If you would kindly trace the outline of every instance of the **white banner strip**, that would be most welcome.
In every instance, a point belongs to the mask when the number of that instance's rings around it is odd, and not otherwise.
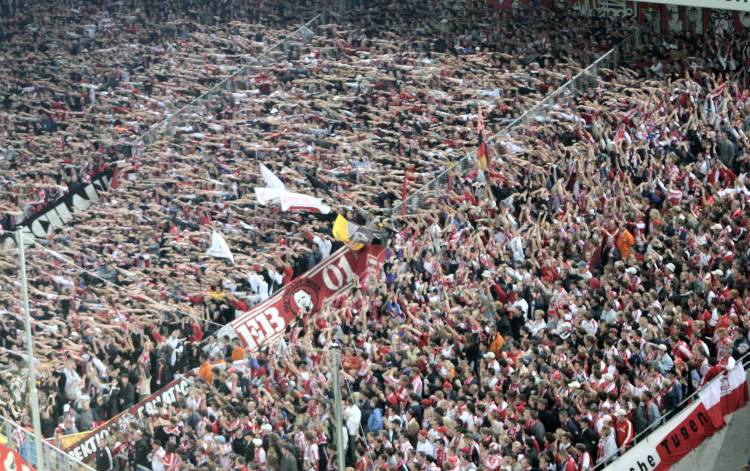
[[[699,7],[713,9],[720,9],[744,11],[750,11],[750,0],[651,0],[643,3],[655,3],[666,4],[690,7]],[[642,0],[634,0],[639,2]]]

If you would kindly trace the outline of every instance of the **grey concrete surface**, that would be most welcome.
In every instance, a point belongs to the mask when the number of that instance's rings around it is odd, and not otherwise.
[[[709,438],[704,443],[673,466],[671,471],[740,471],[750,458],[750,402],[741,409],[726,418],[727,425],[717,433]]]

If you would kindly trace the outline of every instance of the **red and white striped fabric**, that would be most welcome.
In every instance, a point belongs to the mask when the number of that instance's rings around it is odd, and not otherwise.
[[[304,449],[304,460],[306,464],[306,471],[317,471],[319,463],[319,446],[315,443],[309,443]]]
[[[708,438],[725,426],[726,417],[746,404],[749,399],[746,373],[742,364],[737,363],[710,381],[698,394],[699,400],[695,401],[664,425],[652,433],[647,440],[640,442],[620,458],[610,465],[607,469],[613,471],[640,469],[639,464],[648,464],[649,469],[656,471],[665,471],[703,443]]]
[[[164,459],[164,464],[167,470],[172,471],[176,471],[180,469],[182,465],[182,462],[178,454],[173,452],[167,454]]]
[[[734,412],[748,402],[748,389],[746,386],[747,376],[742,363],[737,363],[719,379],[715,381],[707,388],[699,394],[701,401],[715,424],[724,424],[724,417]]]

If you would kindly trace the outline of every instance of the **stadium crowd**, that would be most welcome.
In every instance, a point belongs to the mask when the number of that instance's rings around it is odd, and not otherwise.
[[[2,225],[6,230],[66,192],[72,184],[86,179],[106,162],[131,157],[130,144],[151,127],[167,118],[209,89],[214,83],[230,76],[244,63],[289,32],[284,26],[300,24],[315,11],[301,3],[290,2],[286,10],[284,2],[253,8],[250,14],[237,11],[232,16],[219,12],[221,21],[209,21],[202,9],[209,4],[197,2],[180,2],[168,7],[158,7],[155,2],[48,2],[36,3],[2,18],[2,63],[6,78],[0,90],[3,149]]]
[[[636,67],[605,70],[577,96],[563,95],[554,108],[509,131],[500,129],[632,30],[613,35],[608,20],[581,22],[579,17],[537,10],[496,13],[455,7],[417,16],[419,2],[401,2],[378,15],[380,5],[368,7],[349,22],[319,25],[316,34],[234,81],[234,86],[177,118],[174,130],[133,158],[118,154],[120,184],[68,226],[27,249],[46,438],[89,430],[169,383],[178,374],[199,366],[188,396],[145,419],[124,424],[107,449],[123,469],[328,469],[334,461],[328,344],[340,342],[345,372],[347,465],[357,469],[586,469],[613,458],[638,432],[675,411],[681,400],[744,353],[748,348],[747,225],[747,93],[701,57],[702,42],[690,37],[672,38],[677,47],[648,45],[628,59]],[[290,188],[317,196],[353,220],[375,224],[390,232],[384,274],[299,321],[284,340],[259,353],[245,352],[239,343],[212,335],[216,329],[328,256],[335,247],[327,219],[257,205],[251,189],[260,185],[259,161],[273,169]],[[208,54],[224,78],[240,63],[217,52],[233,33],[242,38],[259,26],[207,27],[186,20],[185,34],[159,39],[171,53],[162,55],[168,85],[155,91],[165,110],[158,116],[139,105],[127,109],[131,137],[210,86],[200,79]],[[28,425],[20,341],[14,254],[2,253],[5,314],[0,322],[4,369],[0,390],[7,415]],[[20,121],[34,99],[17,97],[4,117],[26,144],[12,148],[5,177],[35,189],[37,165],[53,179],[67,153],[58,128],[43,131],[44,153]],[[420,205],[390,219],[388,211],[407,185],[411,194],[453,160],[477,151],[476,106],[485,107],[492,164],[488,172],[452,173],[448,186],[419,195]],[[85,149],[70,163],[82,181],[95,163],[96,141],[116,141],[100,117],[73,121]],[[213,229],[222,232],[236,256],[234,265],[204,256]],[[96,93],[83,107],[107,117],[117,102]],[[138,59],[140,52],[117,49],[103,70]],[[30,199],[3,195],[5,206],[31,214]],[[304,8],[284,21],[297,25],[306,19]],[[124,37],[111,35],[103,45],[122,44]],[[19,64],[17,85],[30,86]],[[163,12],[143,15],[158,26]],[[282,35],[270,25],[264,36]],[[127,99],[147,101],[128,90]],[[151,74],[136,67],[128,74]]]

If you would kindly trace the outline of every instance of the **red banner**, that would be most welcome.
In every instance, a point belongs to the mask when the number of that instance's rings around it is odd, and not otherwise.
[[[298,277],[269,299],[245,313],[220,331],[218,335],[235,333],[249,352],[253,352],[264,346],[272,344],[283,335],[287,325],[291,324],[297,316],[317,312],[328,298],[336,295],[373,273],[378,273],[384,260],[385,248],[377,245],[370,245],[361,250],[353,251],[344,247],[312,269]]]
[[[341,249],[314,268],[295,279],[275,295],[246,313],[219,331],[219,336],[226,330],[233,330],[250,351],[254,351],[263,346],[269,344],[282,336],[286,327],[299,315],[313,313],[319,310],[326,299],[343,291],[359,281],[364,282],[370,274],[378,273],[384,260],[385,247],[372,245],[358,251],[353,251],[345,247]],[[86,461],[94,457],[97,451],[114,429],[134,419],[156,414],[159,407],[173,403],[178,399],[178,395],[186,395],[189,385],[188,379],[177,378],[160,390],[86,435],[80,440],[65,449],[68,454],[81,461]]]
[[[20,454],[4,445],[0,445],[0,469],[7,471],[34,471],[34,468],[23,459]]]
[[[699,403],[689,415],[672,429],[672,431],[658,444],[659,465],[654,469],[659,470],[667,470],[696,448],[708,437],[724,426],[723,416],[718,417],[719,423],[714,422],[715,418],[711,417],[703,403]]]
[[[89,433],[80,440],[65,449],[66,453],[83,462],[93,458],[97,452],[115,428],[132,420],[146,416],[156,415],[160,407],[169,405],[177,401],[180,396],[186,396],[189,388],[189,381],[183,378],[179,378],[172,381],[162,389],[117,415],[107,422]]]
[[[747,376],[742,364],[739,362],[734,368],[721,377],[721,395],[720,404],[722,416],[726,416],[734,412],[746,404],[750,399],[750,395],[746,386]]]
[[[607,471],[666,471],[726,425],[726,416],[744,406],[748,401],[748,391],[746,371],[739,361],[733,368],[710,382],[698,393],[698,398],[675,416],[629,450],[619,459],[607,466]]]
[[[725,372],[718,378],[708,384],[699,394],[699,400],[691,413],[672,429],[659,444],[658,449],[660,464],[655,469],[660,471],[668,469],[697,447],[706,439],[725,426],[725,418],[748,402],[748,388],[746,382],[747,378],[743,364],[738,362],[731,370]]]

